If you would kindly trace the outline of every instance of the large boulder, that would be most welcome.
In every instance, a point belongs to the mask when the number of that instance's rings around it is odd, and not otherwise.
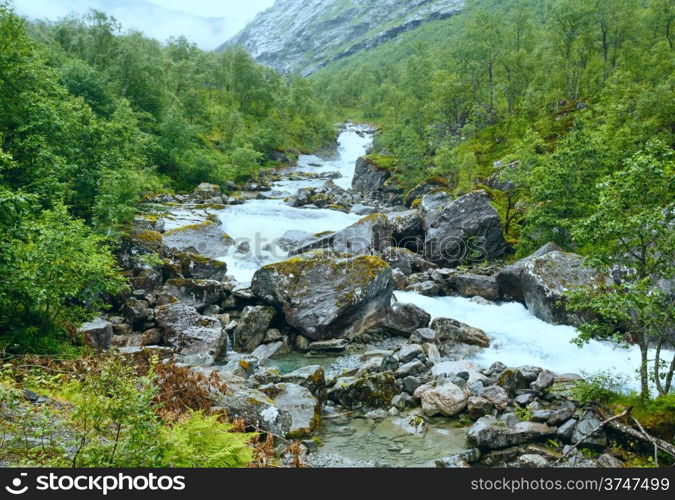
[[[474,423],[467,433],[467,437],[469,444],[481,449],[498,449],[516,446],[532,441],[548,437],[555,434],[556,429],[545,424],[530,422],[519,422],[512,426],[509,426],[507,421],[499,420],[493,416],[484,416]]]
[[[170,230],[164,233],[162,239],[164,245],[168,248],[183,251],[191,251],[196,250],[199,254],[213,259],[225,256],[234,243],[231,237],[228,236],[217,223],[208,220],[201,223],[182,227]]]
[[[410,337],[416,330],[429,327],[431,315],[419,307],[413,304],[408,304],[395,302],[387,313],[382,323],[382,327],[394,334]]]
[[[424,219],[425,239],[425,252],[428,259],[440,265],[451,267],[457,266],[463,262],[475,262],[500,257],[505,253],[508,247],[503,237],[501,221],[497,212],[490,203],[486,193],[482,191],[475,191],[456,200],[438,209],[427,212]]]
[[[390,170],[377,162],[373,156],[366,156],[358,159],[356,165],[354,176],[352,182],[352,187],[353,191],[366,195],[370,195],[384,187],[387,180],[391,178],[392,174]]]
[[[234,350],[241,352],[253,352],[263,341],[271,322],[276,314],[276,310],[272,307],[266,306],[248,306],[243,311],[233,335]]]
[[[385,215],[379,214],[373,214],[363,218],[354,224],[336,233],[333,238],[332,243],[332,248],[341,253],[347,253],[356,255],[367,254],[377,254],[392,245],[391,232],[389,221]]]
[[[195,308],[180,302],[158,306],[155,310],[155,318],[165,343],[175,349],[181,355],[202,355],[216,362],[227,353],[227,335],[218,319],[200,315]]]
[[[265,266],[255,273],[252,284],[252,290],[258,297],[282,311],[288,324],[298,329],[302,335],[314,340],[324,340],[356,336],[380,323],[384,318],[390,306],[393,291],[395,287],[390,267],[379,258],[371,256],[342,257],[325,251],[316,251],[281,262]]]
[[[421,400],[424,413],[429,416],[433,416],[439,414],[447,416],[453,416],[462,412],[466,407],[470,394],[468,390],[451,382],[447,382],[437,387],[426,390],[421,393]]]
[[[282,411],[288,412],[291,417],[291,424],[285,436],[290,439],[296,439],[310,436],[317,428],[319,424],[322,405],[318,399],[306,388],[292,383],[282,383],[261,389],[268,395],[273,398],[274,405]]]
[[[525,299],[523,294],[522,283],[524,272],[527,265],[530,261],[554,251],[563,251],[560,247],[554,243],[548,243],[531,255],[516,262],[508,266],[499,272],[496,277],[500,295],[502,298],[515,300],[525,304]]]
[[[447,318],[437,318],[431,323],[431,328],[436,331],[439,342],[453,341],[471,345],[475,345],[481,347],[489,347],[490,341],[487,335],[482,330],[470,326],[453,319]]]
[[[575,254],[558,251],[553,251],[527,261],[521,274],[520,289],[524,302],[532,314],[548,323],[578,326],[587,319],[583,313],[568,311],[566,307],[566,293],[578,287],[589,286],[602,286],[605,282],[605,277],[596,270],[585,265],[583,257]]]

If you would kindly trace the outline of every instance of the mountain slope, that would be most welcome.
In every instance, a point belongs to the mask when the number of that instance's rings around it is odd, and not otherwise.
[[[371,0],[278,0],[271,8],[261,13],[241,32],[223,45],[220,49],[236,45],[244,46],[256,60],[284,73],[297,72],[307,76],[328,64],[361,51],[371,49],[429,21],[447,18],[457,13],[464,4],[464,0],[383,0],[375,2]]]

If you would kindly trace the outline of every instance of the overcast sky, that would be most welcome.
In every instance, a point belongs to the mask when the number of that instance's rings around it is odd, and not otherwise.
[[[259,12],[271,6],[275,0],[12,0],[19,14],[34,18],[45,18],[54,20],[72,13],[85,13],[92,8],[104,11],[114,16],[123,24],[124,28],[143,31],[147,35],[164,41],[170,37],[183,35],[204,49],[214,49],[240,30]],[[206,18],[220,18],[216,23]]]

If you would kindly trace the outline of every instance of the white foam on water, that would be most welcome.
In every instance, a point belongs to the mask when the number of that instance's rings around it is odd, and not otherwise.
[[[272,253],[265,248],[290,230],[298,230],[313,234],[329,231],[338,231],[358,221],[361,216],[325,209],[296,208],[287,206],[282,199],[267,199],[265,200],[251,200],[239,205],[229,206],[217,212],[223,230],[238,242],[249,241],[252,249],[248,254],[236,254],[236,248],[232,248],[231,253],[218,259],[228,264],[228,274],[241,283],[250,282],[256,271],[264,265],[285,259],[287,255],[275,248]],[[320,173],[338,171],[344,176],[333,182],[344,188],[349,188],[353,178],[357,159],[364,155],[372,140],[370,136],[361,136],[358,132],[366,129],[358,126],[350,125],[339,136],[338,159],[331,161],[324,161],[314,155],[303,155],[299,158],[297,170]],[[282,181],[274,184],[273,189],[277,195],[291,194],[304,187],[321,186],[327,180],[301,180],[299,181]],[[322,165],[314,168],[308,164]]]
[[[480,304],[466,298],[456,297],[443,297],[433,298],[410,292],[397,292],[396,297],[400,302],[415,304],[428,312],[433,318],[442,317],[452,318],[485,331],[491,339],[491,347],[482,350],[473,360],[486,367],[498,360],[509,366],[533,365],[548,369],[558,374],[571,373],[588,374],[607,371],[627,377],[626,389],[639,390],[638,371],[640,364],[640,352],[637,346],[626,347],[610,342],[592,340],[581,348],[571,342],[579,334],[574,327],[549,324],[535,317],[520,303]]]

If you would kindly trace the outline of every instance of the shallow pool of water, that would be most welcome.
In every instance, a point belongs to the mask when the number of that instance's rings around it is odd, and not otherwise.
[[[467,449],[465,428],[458,427],[456,421],[446,418],[426,418],[426,431],[420,434],[412,434],[405,429],[405,423],[410,417],[402,417],[390,417],[380,420],[367,419],[363,417],[349,418],[324,419],[319,434],[322,444],[317,453],[348,457],[352,459],[373,463],[378,466],[399,467],[434,467],[437,459],[459,453]]]

